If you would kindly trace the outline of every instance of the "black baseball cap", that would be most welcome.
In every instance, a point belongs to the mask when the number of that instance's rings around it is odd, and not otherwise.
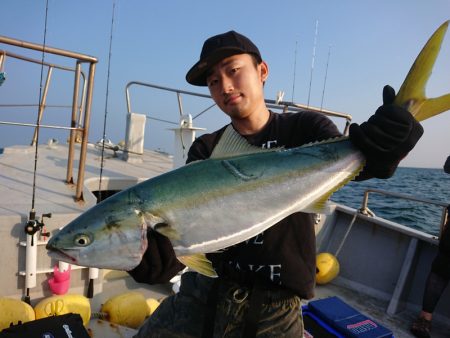
[[[186,77],[187,82],[193,85],[200,86],[207,86],[206,81],[207,71],[218,62],[227,57],[238,54],[252,54],[256,56],[258,62],[262,62],[262,59],[259,51],[255,44],[248,38],[234,31],[230,31],[209,38],[204,42],[199,61],[187,72]]]

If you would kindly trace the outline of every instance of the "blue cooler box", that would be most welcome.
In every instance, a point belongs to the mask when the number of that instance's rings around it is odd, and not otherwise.
[[[389,338],[394,337],[392,331],[364,315],[337,297],[331,297],[309,302],[308,305],[302,307],[302,309],[305,325],[305,329],[313,337],[327,338],[342,337],[365,338]]]

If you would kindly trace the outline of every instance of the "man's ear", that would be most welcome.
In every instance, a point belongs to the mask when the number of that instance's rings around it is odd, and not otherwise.
[[[269,74],[269,70],[268,66],[266,62],[262,61],[259,66],[260,66],[260,74],[262,82],[265,82],[267,79]]]

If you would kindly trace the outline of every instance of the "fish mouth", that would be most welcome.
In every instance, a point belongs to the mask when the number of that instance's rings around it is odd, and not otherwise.
[[[65,262],[77,264],[77,259],[73,256],[69,255],[67,252],[57,248],[49,247],[47,245],[47,253],[49,256],[54,258]]]

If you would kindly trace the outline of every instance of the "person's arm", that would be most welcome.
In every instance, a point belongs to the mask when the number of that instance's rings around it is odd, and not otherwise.
[[[366,165],[362,173],[357,177],[357,181],[373,177],[378,178],[388,178],[393,175],[399,163],[414,147],[417,142],[423,134],[423,129],[419,122],[405,109],[394,104],[395,92],[393,88],[389,86],[385,86],[383,90],[383,105],[379,107],[375,113],[365,122],[360,125],[354,123],[350,126],[349,135],[351,142],[362,151],[366,158]]]

